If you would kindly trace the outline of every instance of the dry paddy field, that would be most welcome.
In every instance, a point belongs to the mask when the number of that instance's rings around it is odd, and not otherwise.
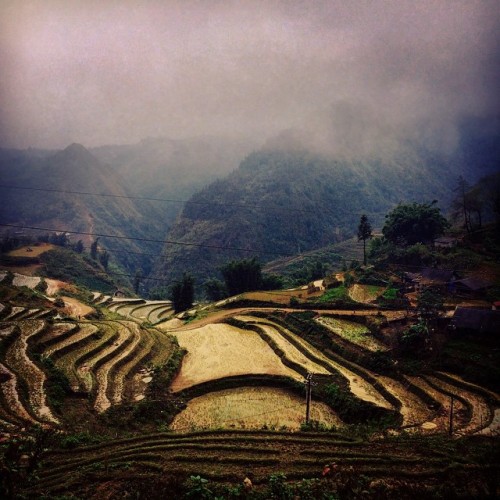
[[[351,393],[360,399],[386,409],[397,409],[401,415],[403,425],[428,431],[441,431],[446,430],[449,393],[458,390],[452,387],[453,380],[446,382],[430,377],[425,380],[417,377],[398,379],[380,375],[362,366],[332,353],[325,353],[311,345],[299,336],[270,320],[249,315],[237,314],[233,319],[248,324],[248,329],[226,324],[209,324],[188,330],[179,330],[175,333],[181,347],[187,350],[181,369],[170,388],[176,393],[198,384],[232,376],[245,375],[287,375],[298,381],[303,381],[305,371],[322,375],[338,373],[347,379]],[[205,394],[192,400],[186,409],[174,421],[172,429],[206,428],[224,426],[224,422],[241,428],[245,426],[258,427],[269,425],[268,414],[273,405],[283,410],[288,404],[281,401],[286,394],[289,402],[295,397],[274,389],[253,389],[241,388]],[[464,402],[457,401],[457,428],[465,433],[476,432],[491,423],[493,411],[482,396],[470,391],[461,390]],[[372,337],[363,325],[335,318],[322,318],[322,323],[342,338],[364,349],[375,351],[386,348]],[[276,418],[270,425],[294,428],[293,419],[276,410]],[[262,392],[261,411],[257,412],[249,400],[255,392]],[[297,400],[297,405],[289,411],[297,416],[299,422],[304,420],[302,411],[297,408],[303,403]],[[316,419],[338,425],[325,410]],[[260,413],[266,418],[254,420],[253,415]]]
[[[213,392],[193,399],[188,403],[187,408],[177,415],[169,428],[176,431],[188,431],[198,429],[222,428],[245,429],[260,429],[264,428],[277,429],[298,430],[305,419],[306,404],[304,399],[284,389],[263,387],[244,387]],[[327,405],[319,402],[312,402],[310,418],[330,427],[343,425],[341,421]]]
[[[47,243],[43,243],[37,245],[29,246],[25,246],[9,252],[7,256],[18,257],[37,257],[42,254],[54,248],[54,245]]]
[[[244,330],[225,324],[210,324],[197,329],[175,332],[180,346],[188,351],[184,359],[180,373],[174,380],[171,388],[175,392],[185,389],[193,385],[219,378],[237,375],[254,374],[283,375],[300,380],[303,379],[296,372],[283,365],[280,360],[266,342],[255,332]]]
[[[374,301],[385,291],[385,287],[369,285],[354,284],[354,285],[350,287],[348,293],[351,298],[352,299],[358,302],[365,303],[369,303]]]

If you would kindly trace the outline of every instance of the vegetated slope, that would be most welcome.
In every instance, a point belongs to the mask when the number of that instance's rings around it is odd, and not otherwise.
[[[62,151],[40,157],[27,154],[23,151],[4,153],[0,156],[0,174],[4,185],[31,189],[1,189],[3,203],[0,222],[21,225],[51,228],[63,230],[140,238],[153,238],[166,231],[166,227],[163,223],[161,217],[146,217],[137,204],[126,196],[130,191],[123,179],[114,168],[99,161],[89,151],[79,144],[73,144]],[[132,269],[140,259],[132,253],[148,249],[147,243],[121,239],[118,246],[116,240],[101,238],[100,245],[110,249],[118,248],[123,251],[112,255],[117,261]],[[96,237],[76,234],[71,236],[73,242],[81,238],[88,248],[91,241]],[[102,193],[108,196],[92,196],[81,194],[59,192],[70,191],[85,193]],[[158,250],[157,246],[149,244],[149,250]],[[34,232],[35,236],[44,232]],[[36,191],[42,188],[49,191]]]
[[[41,265],[40,274],[47,277],[70,282],[78,286],[86,288],[89,290],[104,291],[110,293],[116,290],[127,286],[126,278],[107,273],[98,262],[85,253],[79,254],[69,249],[60,247],[55,247],[42,255],[37,260]]]
[[[303,150],[262,150],[247,157],[237,170],[224,179],[215,182],[192,197],[169,232],[167,239],[190,244],[200,244],[206,247],[167,245],[164,250],[165,256],[155,265],[155,273],[167,279],[175,278],[187,269],[202,278],[215,274],[217,267],[231,258],[252,257],[252,251],[221,251],[215,247],[228,247],[253,250],[264,261],[275,259],[281,254],[290,255],[317,248],[348,238],[355,233],[361,213],[367,213],[374,224],[381,225],[384,212],[402,199],[425,200],[444,197],[448,190],[447,180],[442,177],[449,167],[435,158],[424,158],[409,147],[390,161],[339,161],[316,155]]]
[[[116,440],[74,450],[61,450],[48,454],[35,482],[28,487],[29,496],[49,495],[60,496],[69,493],[85,498],[112,493],[117,496],[127,493],[150,498],[184,498],[189,489],[189,483],[183,483],[191,476],[200,476],[209,480],[208,484],[193,482],[191,487],[195,494],[204,486],[205,498],[213,498],[214,487],[218,492],[217,498],[230,498],[245,476],[252,475],[256,498],[325,498],[322,493],[336,494],[335,498],[355,498],[362,490],[364,498],[429,498],[438,493],[450,498],[459,491],[466,498],[474,497],[474,491],[493,491],[492,479],[498,471],[498,466],[486,467],[479,460],[492,456],[492,449],[480,453],[481,442],[470,441],[464,446],[443,440],[424,442],[418,438],[395,439],[384,442],[364,442],[354,440],[340,434],[328,436],[315,433],[299,433],[288,435],[262,431],[215,432],[180,434],[160,433],[134,438]],[[322,477],[325,464],[335,464],[329,475]],[[308,479],[293,486],[286,481]]]

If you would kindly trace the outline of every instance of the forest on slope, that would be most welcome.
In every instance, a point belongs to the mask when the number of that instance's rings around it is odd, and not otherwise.
[[[166,244],[162,257],[154,268],[155,275],[171,281],[188,271],[201,281],[216,274],[221,265],[231,259],[257,256],[264,262],[316,249],[353,237],[362,212],[368,214],[375,227],[381,227],[387,210],[402,201],[428,202],[437,199],[444,210],[448,209],[457,179],[455,165],[432,153],[407,146],[389,160],[338,159],[301,149],[265,148],[248,156],[233,173],[193,195],[172,227],[167,238],[187,246]],[[221,252],[219,247],[234,249]]]

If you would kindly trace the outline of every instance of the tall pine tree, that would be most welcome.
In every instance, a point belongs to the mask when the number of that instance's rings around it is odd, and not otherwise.
[[[367,262],[366,255],[366,240],[372,238],[372,229],[367,217],[364,213],[361,217],[360,222],[358,226],[358,241],[363,241],[363,262],[366,267]]]

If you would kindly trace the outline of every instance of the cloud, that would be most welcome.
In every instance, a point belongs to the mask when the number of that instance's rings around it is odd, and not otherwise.
[[[462,116],[499,113],[496,89],[499,73],[498,43],[499,11],[497,1],[338,1],[148,1],[123,1],[5,0],[0,4],[0,63],[3,69],[0,84],[0,145],[14,147],[63,147],[75,141],[89,146],[137,141],[145,137],[165,135],[175,137],[217,133],[264,139],[286,128],[309,128],[308,124],[329,124],[340,142],[359,136],[366,149],[394,131],[401,135],[422,138],[452,148],[455,128]]]

